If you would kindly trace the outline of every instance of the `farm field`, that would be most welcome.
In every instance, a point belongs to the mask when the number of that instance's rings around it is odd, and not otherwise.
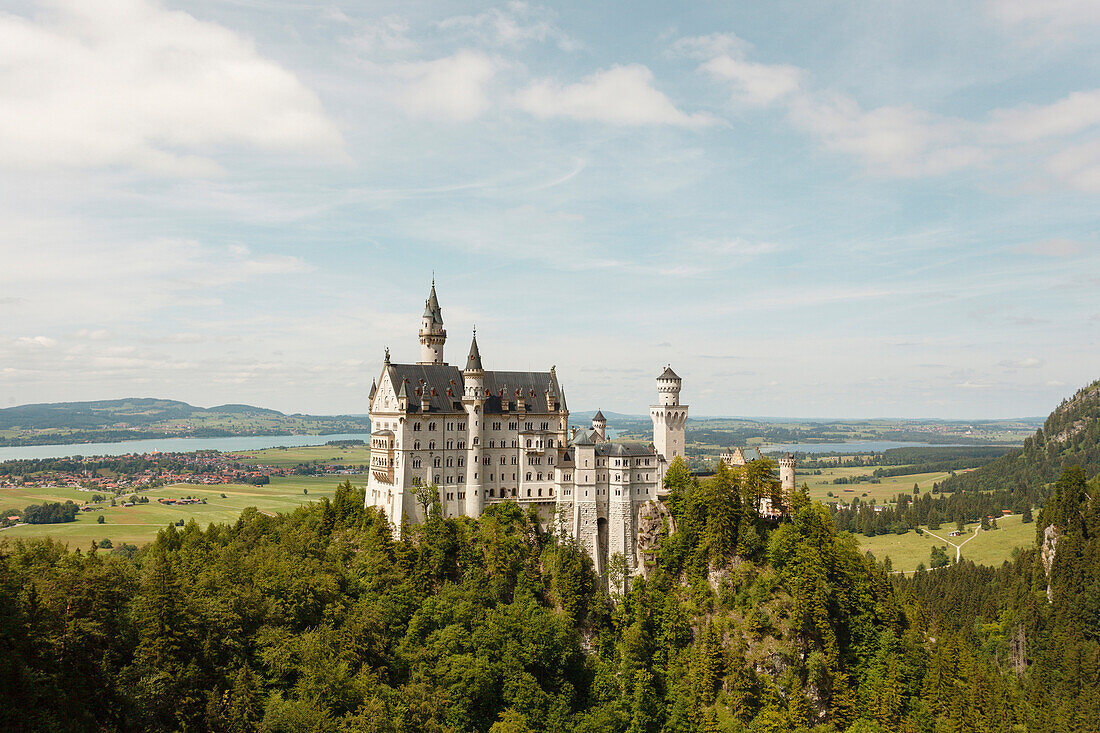
[[[336,486],[348,478],[354,484],[365,483],[366,475],[313,477],[273,477],[271,484],[263,486],[228,484],[209,485],[177,484],[150,490],[139,494],[150,498],[150,503],[124,507],[120,498],[114,508],[105,502],[101,511],[80,512],[74,522],[58,524],[22,525],[0,531],[0,540],[24,538],[47,537],[69,544],[70,548],[88,549],[93,541],[109,538],[116,547],[125,542],[139,546],[152,540],[160,529],[179,520],[195,519],[203,528],[213,522],[234,522],[244,508],[251,506],[268,513],[287,512],[302,504],[333,494]],[[92,493],[63,487],[53,488],[3,489],[0,493],[0,509],[23,508],[30,504],[71,499],[79,504],[90,499]],[[177,505],[166,506],[158,503],[157,498],[182,498],[187,496],[206,500],[207,504]],[[96,522],[101,514],[107,519],[103,525]]]
[[[1023,524],[1021,515],[1013,515],[998,519],[999,529],[973,534],[978,523],[968,524],[962,537],[949,537],[948,533],[954,529],[954,525],[945,525],[935,534],[961,545],[961,557],[979,564],[997,566],[1012,559],[1013,549],[1031,547],[1035,540],[1035,523]],[[921,562],[929,568],[931,548],[935,545],[944,546],[945,542],[936,539],[926,532],[921,534],[911,531],[903,535],[880,535],[873,537],[855,535],[863,551],[869,551],[880,561],[890,557],[894,571],[913,572]],[[953,559],[955,555],[955,547],[946,544],[948,556]]]
[[[241,457],[240,462],[247,465],[292,466],[304,463],[315,463],[321,465],[329,465],[338,464],[352,466],[368,466],[370,462],[370,445],[361,445],[346,447],[326,445],[319,446],[281,447],[235,453],[233,455]]]
[[[918,484],[921,494],[931,491],[933,483],[941,482],[949,476],[949,472],[918,473],[884,478],[877,484],[866,482],[847,484],[832,484],[833,479],[871,474],[875,467],[837,467],[821,469],[821,475],[815,475],[796,471],[796,482],[798,486],[808,485],[811,498],[825,502],[835,500],[848,504],[857,496],[864,502],[874,498],[879,503],[892,499],[899,493],[911,494],[914,483]],[[828,492],[833,492],[833,497],[828,497]]]

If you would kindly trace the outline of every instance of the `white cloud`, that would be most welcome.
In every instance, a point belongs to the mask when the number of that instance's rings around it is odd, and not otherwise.
[[[735,56],[740,58],[751,48],[751,44],[732,33],[715,33],[707,35],[680,38],[673,42],[668,49],[669,55],[674,57],[679,56],[703,60],[707,60],[720,56]]]
[[[34,337],[20,337],[15,340],[17,345],[27,347],[52,348],[58,345],[57,340],[46,336],[39,335]]]
[[[1024,105],[1012,108],[994,110],[990,115],[990,121],[985,129],[992,137],[1010,142],[1031,142],[1045,138],[1070,135],[1080,132],[1100,123],[1100,90],[1074,92],[1062,99],[1048,105]]]
[[[213,174],[219,170],[212,155],[223,146],[246,146],[264,149],[335,155],[342,147],[341,136],[315,96],[292,73],[260,55],[251,42],[229,30],[179,11],[169,11],[148,0],[102,0],[94,3],[60,0],[32,18],[0,13],[0,155],[0,164],[29,168],[126,166],[170,175]]]
[[[787,65],[772,65],[749,62],[724,55],[713,58],[701,65],[700,69],[714,77],[732,83],[735,101],[756,106],[768,105],[796,91],[800,85],[802,70],[795,66]]]
[[[445,19],[438,24],[439,28],[446,31],[468,32],[487,45],[519,48],[530,42],[541,42],[552,39],[564,50],[572,50],[578,45],[551,22],[549,11],[545,8],[518,1],[508,3],[502,8],[492,8],[479,14],[456,16]]]
[[[516,98],[520,107],[536,117],[559,117],[629,126],[652,125],[667,125],[687,127],[699,127],[714,124],[718,120],[705,113],[688,114],[678,109],[666,95],[653,87],[653,74],[645,65],[631,64],[596,72],[577,83],[566,85],[547,79],[536,82],[520,92]]]
[[[1082,243],[1074,240],[1062,238],[1057,238],[1027,243],[1014,247],[1016,251],[1024,253],[1058,258],[1070,257],[1079,253],[1084,249]]]
[[[853,155],[861,160],[869,172],[880,175],[903,177],[940,175],[983,162],[989,156],[981,148],[962,139],[959,127],[954,121],[943,119],[912,106],[885,106],[865,111],[852,99],[841,93],[811,95],[797,95],[790,107],[790,118],[795,125],[817,137],[828,149]]]
[[[780,249],[777,244],[769,242],[752,242],[739,238],[717,239],[701,240],[694,243],[693,248],[704,256],[727,257],[749,257],[776,252]]]
[[[1004,360],[998,363],[999,366],[1009,369],[1034,368],[1041,367],[1044,363],[1041,359],[1033,357],[1013,360]]]
[[[1094,193],[1100,193],[1100,140],[1093,141],[1067,147],[1051,155],[1046,161],[1046,169],[1055,179],[1078,190]]]
[[[1093,0],[987,0],[986,5],[987,11],[993,18],[1006,25],[1034,31],[1036,36],[1032,40],[1036,42],[1053,38],[1064,38],[1081,32],[1100,23],[1100,4]]]
[[[397,95],[403,109],[413,114],[428,116],[441,116],[450,120],[463,121],[475,118],[486,110],[490,103],[487,88],[497,70],[498,62],[482,52],[466,49],[444,58],[427,61],[393,64],[391,72],[405,83]]]

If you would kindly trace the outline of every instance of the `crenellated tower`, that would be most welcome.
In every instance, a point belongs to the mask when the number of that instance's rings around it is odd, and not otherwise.
[[[419,339],[421,346],[421,360],[417,363],[422,365],[435,364],[440,365],[445,364],[443,359],[444,347],[447,335],[443,325],[443,319],[436,293],[435,284],[433,279],[429,298],[427,299],[419,333]]]
[[[779,458],[779,474],[784,502],[789,506],[791,498],[796,486],[795,470],[796,466],[796,459],[792,453],[787,452],[783,457]]]
[[[677,457],[685,457],[685,427],[689,406],[680,404],[681,378],[673,371],[669,365],[657,379],[658,391],[658,403],[651,406],[651,418],[653,422],[653,442],[657,453],[670,463]]]

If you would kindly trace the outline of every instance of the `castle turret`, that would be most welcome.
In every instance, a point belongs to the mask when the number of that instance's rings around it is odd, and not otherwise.
[[[468,422],[465,483],[465,515],[475,518],[479,517],[484,505],[484,494],[481,477],[483,420],[483,411],[486,395],[484,384],[485,375],[477,342],[475,329],[473,336],[466,366],[463,372],[464,392],[462,403],[467,415]]]
[[[430,295],[426,302],[419,335],[421,347],[421,359],[418,363],[423,365],[432,364],[444,364],[443,357],[444,346],[446,339],[446,332],[443,326],[443,319],[437,296],[433,279]]]
[[[795,489],[796,483],[795,475],[796,459],[792,453],[788,452],[778,460],[781,487],[784,500],[788,505]]]
[[[601,442],[606,441],[606,420],[601,410],[598,410],[592,420],[592,430],[598,435],[597,442]]]
[[[658,403],[651,406],[651,418],[653,422],[654,445],[658,454],[670,463],[677,457],[683,457],[685,453],[685,427],[689,406],[680,404],[681,378],[673,371],[669,365],[657,379],[658,391]]]

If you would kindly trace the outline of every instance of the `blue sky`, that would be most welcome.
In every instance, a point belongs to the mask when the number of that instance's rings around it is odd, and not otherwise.
[[[1087,0],[930,3],[341,3],[7,0],[0,11],[0,404],[158,395],[206,405],[232,401],[313,413],[362,412],[386,344],[398,361],[417,359],[416,325],[434,271],[449,334],[448,359],[461,363],[475,322],[487,369],[557,368],[573,408],[644,412],[665,362],[681,373],[693,414],[822,417],[994,417],[1040,415],[1100,373],[1100,73],[1100,4]]]

